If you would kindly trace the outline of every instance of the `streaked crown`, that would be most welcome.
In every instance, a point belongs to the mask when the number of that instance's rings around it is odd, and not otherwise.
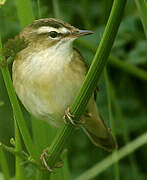
[[[77,37],[93,33],[92,31],[83,30],[79,30],[79,29],[61,20],[56,19],[52,18],[44,18],[46,19],[42,19],[36,20],[31,24],[24,28],[24,29],[20,34],[21,37],[23,37],[30,42],[34,42],[36,43],[38,42],[44,44],[46,41],[52,45],[64,39],[68,40],[77,38]]]

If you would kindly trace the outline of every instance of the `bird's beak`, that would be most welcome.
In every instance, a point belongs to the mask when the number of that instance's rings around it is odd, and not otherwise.
[[[95,33],[93,31],[85,30],[81,30],[77,29],[79,30],[74,31],[67,36],[67,37],[72,38],[76,38],[87,35]]]

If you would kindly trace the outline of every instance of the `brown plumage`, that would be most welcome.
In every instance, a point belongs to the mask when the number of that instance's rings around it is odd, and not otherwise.
[[[53,126],[60,127],[63,123],[63,116],[66,109],[71,106],[76,95],[81,87],[83,81],[87,72],[87,68],[79,52],[72,48],[72,41],[78,37],[83,35],[90,34],[90,31],[82,31],[60,20],[52,19],[44,19],[38,20],[34,22],[30,25],[25,28],[19,35],[29,42],[28,46],[17,54],[13,66],[13,82],[15,90],[17,94],[21,101],[29,112],[38,118],[43,119]],[[82,127],[88,136],[95,145],[101,147],[106,150],[110,151],[116,148],[116,143],[110,131],[105,124],[99,113],[94,98],[93,94],[87,106],[86,112],[82,115],[81,120],[85,122]],[[53,35],[55,35],[51,37],[51,31]]]

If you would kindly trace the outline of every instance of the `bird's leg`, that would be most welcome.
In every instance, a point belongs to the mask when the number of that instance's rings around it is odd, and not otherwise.
[[[78,121],[77,121],[73,119],[74,117],[75,116],[71,114],[69,110],[69,106],[65,111],[65,115],[63,117],[65,125],[66,124],[70,123],[69,122],[73,125],[77,127],[81,126],[84,122],[82,120]]]

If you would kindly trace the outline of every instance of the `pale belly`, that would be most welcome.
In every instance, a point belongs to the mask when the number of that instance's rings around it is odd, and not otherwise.
[[[44,71],[42,71],[41,67],[40,70],[36,73],[32,72],[29,70],[27,70],[22,73],[21,68],[19,70],[15,68],[14,64],[13,71],[13,83],[17,94],[22,103],[28,111],[38,119],[42,119],[53,125],[57,127],[61,125],[63,122],[63,118],[65,110],[71,105],[74,99],[82,84],[83,80],[85,76],[85,71],[81,70],[81,74],[79,71],[72,72],[74,71],[69,68],[68,68],[50,71],[50,69],[44,69]]]

